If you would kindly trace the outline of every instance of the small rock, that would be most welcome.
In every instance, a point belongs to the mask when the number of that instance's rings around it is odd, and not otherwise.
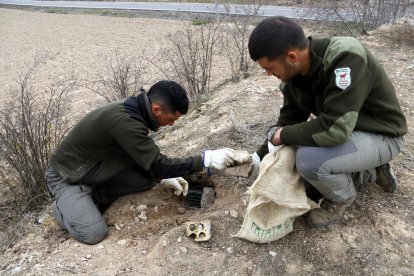
[[[155,212],[158,213],[158,206],[155,206],[154,209]]]
[[[269,251],[269,254],[273,257],[274,257],[278,254],[277,253],[273,251]]]
[[[92,256],[92,254],[87,254],[86,257],[88,259],[90,259]]]
[[[224,170],[224,173],[231,176],[238,176],[246,178],[250,176],[251,173],[253,168],[253,164],[244,164],[242,165],[238,165],[233,167],[229,167]]]
[[[177,240],[178,243],[181,243],[182,242],[182,238],[180,236]]]
[[[183,207],[179,207],[177,210],[177,213],[180,214],[184,214],[185,213],[185,209]]]
[[[142,211],[140,215],[138,217],[139,219],[145,222],[145,220],[146,222],[148,218],[147,217],[145,211]]]
[[[147,209],[148,208],[147,205],[140,205],[135,209],[139,212],[141,212]]]
[[[82,257],[81,260],[83,261],[87,261],[89,260],[85,257]]]
[[[237,211],[233,210],[230,210],[230,215],[234,218],[238,218],[239,215]]]
[[[120,231],[121,229],[120,225],[119,227],[118,224],[115,224],[115,227],[117,231]]]
[[[117,243],[117,244],[122,246],[126,245],[127,241],[128,240],[122,239],[124,240],[119,240]]]
[[[212,187],[204,187],[203,190],[203,192],[200,204],[201,206],[201,208],[207,208],[213,205],[215,200],[215,194],[216,196],[215,189]]]
[[[98,248],[99,249],[101,250],[104,249],[104,245],[99,245]]]
[[[230,247],[229,246],[226,250],[227,252],[231,254],[232,252],[233,254],[233,249]]]
[[[140,252],[143,254],[146,254],[147,252],[148,251],[144,250]]]
[[[188,251],[189,250],[185,247],[179,247],[180,251],[183,253],[187,253]]]
[[[162,240],[161,243],[164,247],[168,245],[169,244],[169,240],[166,238]]]

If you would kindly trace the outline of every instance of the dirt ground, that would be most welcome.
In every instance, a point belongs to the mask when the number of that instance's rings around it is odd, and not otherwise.
[[[104,214],[109,226],[109,236],[101,244],[90,246],[81,244],[71,239],[63,239],[55,233],[47,209],[40,218],[41,224],[30,223],[28,234],[8,248],[2,248],[0,255],[0,275],[67,275],[71,274],[94,275],[248,275],[414,275],[414,238],[413,155],[414,145],[413,132],[414,112],[412,86],[414,78],[414,46],[397,39],[395,29],[385,27],[362,40],[364,44],[378,57],[396,86],[400,101],[408,121],[409,130],[404,151],[392,164],[399,180],[398,190],[393,194],[386,194],[375,183],[359,188],[356,201],[346,212],[345,217],[339,222],[321,230],[308,228],[303,217],[296,218],[294,231],[285,237],[269,244],[256,244],[232,237],[242,225],[245,208],[245,191],[254,181],[254,175],[249,178],[230,177],[216,172],[210,177],[203,176],[203,185],[216,187],[216,199],[214,205],[205,209],[181,208],[184,200],[159,187],[144,193],[125,197],[114,203]],[[59,55],[45,66],[38,78],[39,83],[45,82],[51,74],[64,74],[74,71],[84,78],[102,65],[103,59],[117,49],[130,55],[144,50],[154,51],[162,46],[166,35],[180,29],[182,22],[162,19],[118,18],[89,15],[57,14],[0,9],[0,86],[2,98],[13,97],[9,92],[17,75],[38,51],[47,50]],[[175,157],[199,153],[203,149],[225,147],[254,151],[267,126],[275,122],[282,99],[276,78],[269,78],[259,71],[256,75],[237,83],[228,83],[220,88],[197,110],[192,110],[172,127],[162,129],[155,139],[165,153]],[[184,235],[184,222],[210,219],[212,224],[212,237],[208,242],[197,243]],[[84,89],[78,89],[72,94],[73,115],[79,117],[102,102],[96,95]],[[222,61],[214,69],[215,82],[223,81],[228,74]],[[138,219],[140,205],[146,205],[147,221]],[[307,29],[307,34],[318,35],[321,29]]]

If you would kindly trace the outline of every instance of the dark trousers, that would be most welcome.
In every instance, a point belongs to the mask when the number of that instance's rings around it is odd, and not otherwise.
[[[150,173],[136,166],[126,169],[104,182],[98,184],[93,191],[92,196],[95,202],[100,205],[107,205],[113,203],[115,200],[124,195],[129,194],[142,192],[151,189],[155,183],[153,178]]]
[[[83,243],[90,244],[94,244],[98,243],[104,239],[108,232],[106,224],[100,212],[118,198],[124,195],[141,192],[152,188],[154,185],[153,177],[147,172],[137,167],[131,167],[126,169],[104,182],[94,185],[79,183],[74,184],[68,183],[50,166],[45,176],[50,191],[56,200],[53,210],[54,216],[59,225],[67,230],[73,238]]]

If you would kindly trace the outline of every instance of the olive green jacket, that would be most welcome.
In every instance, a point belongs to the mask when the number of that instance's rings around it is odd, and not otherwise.
[[[361,131],[380,134],[393,137],[403,136],[407,131],[406,120],[398,102],[394,88],[383,67],[371,53],[363,47],[357,39],[350,37],[334,37],[330,39],[313,39],[310,36],[311,60],[310,72],[305,76],[297,76],[289,82],[281,84],[281,90],[284,96],[284,100],[277,123],[278,126],[283,126],[281,133],[281,140],[283,144],[292,145],[321,146],[333,146],[345,143],[350,137],[353,131]],[[308,120],[312,113],[316,118]],[[267,146],[267,142],[261,146],[262,150]]]
[[[145,93],[136,97],[132,97],[102,106],[86,115],[67,135],[51,156],[50,164],[64,179],[70,183],[82,182],[87,184],[98,183],[108,179],[126,168],[137,165],[150,173],[155,178],[159,179],[179,176],[201,171],[203,167],[201,154],[184,159],[171,159],[161,154],[159,148],[149,136],[149,129],[154,131],[158,130],[158,125],[151,111],[151,105]]]

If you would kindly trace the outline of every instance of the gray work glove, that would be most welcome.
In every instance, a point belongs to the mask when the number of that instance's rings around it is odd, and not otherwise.
[[[268,141],[272,141],[272,139],[274,135],[278,129],[282,128],[282,126],[273,126],[271,127],[270,127],[267,133],[267,139]]]

